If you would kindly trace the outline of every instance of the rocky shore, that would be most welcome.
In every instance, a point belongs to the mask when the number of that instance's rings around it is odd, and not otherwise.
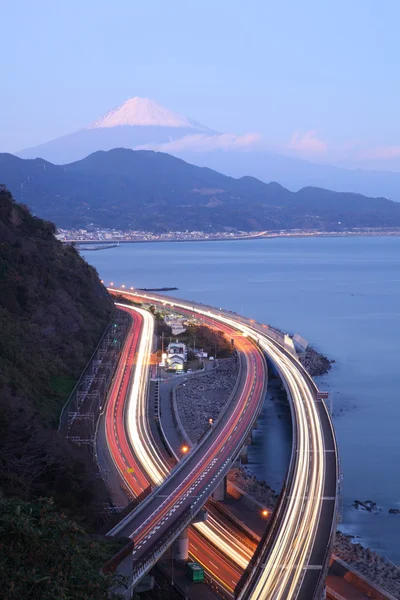
[[[299,357],[302,364],[308,372],[312,377],[320,376],[328,373],[332,366],[335,361],[328,360],[328,358],[311,347],[308,347],[304,353]]]
[[[383,557],[358,543],[353,543],[352,538],[338,531],[336,535],[334,550],[334,554],[347,563],[371,581],[380,586],[389,592],[395,597],[400,599],[400,570]]]
[[[179,415],[183,426],[188,436],[193,442],[197,441],[209,426],[209,419],[217,419],[222,409],[226,404],[234,388],[238,375],[238,364],[234,358],[219,359],[217,367],[201,375],[190,378],[176,388],[176,402]]]
[[[192,441],[197,441],[208,427],[209,418],[216,419],[227,402],[234,388],[238,375],[238,366],[234,359],[220,360],[217,368],[205,373],[201,376],[190,378],[176,388],[176,399],[178,411],[184,428]],[[385,558],[358,543],[353,543],[353,538],[338,531],[336,535],[334,554],[361,574],[371,581],[389,592],[395,597],[400,599],[400,570]],[[266,482],[259,480],[245,467],[231,470],[228,476],[229,480],[251,497],[271,510],[276,506],[278,494],[268,486]],[[328,372],[333,362],[312,348],[308,348],[300,360],[311,376],[319,376]],[[380,509],[373,502],[369,501],[364,502],[356,501],[358,509],[374,511]],[[391,513],[398,514],[399,509],[389,509]]]
[[[240,468],[235,468],[230,470],[228,474],[228,480],[233,483],[266,507],[271,510],[273,510],[276,504],[279,495],[263,481],[258,480],[249,470],[244,467]]]
[[[368,548],[363,547],[360,543],[353,543],[353,538],[338,531],[336,535],[334,550],[334,554],[375,584],[380,586],[389,592],[395,597],[400,599],[400,570],[386,559]],[[264,504],[271,509],[275,507],[278,496],[265,482],[260,481],[245,468],[231,470],[228,478],[245,492],[259,502]]]

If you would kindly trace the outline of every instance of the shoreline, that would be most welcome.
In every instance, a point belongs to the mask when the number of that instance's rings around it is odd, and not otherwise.
[[[357,536],[347,535],[337,527],[333,552],[333,559],[338,558],[364,577],[396,597],[400,599],[400,569],[388,559],[360,543]],[[229,480],[256,503],[261,503],[270,510],[274,510],[278,494],[270,487],[266,481],[258,478],[252,471],[250,465],[231,470]]]
[[[348,535],[337,528],[333,554],[333,559],[337,562],[343,561],[352,570],[395,597],[400,599],[400,570],[390,560],[367,547],[361,544],[357,536]],[[215,385],[215,372],[206,386],[207,375],[200,386],[197,382],[195,395],[190,385],[184,388],[178,384],[177,389],[181,388],[180,401],[175,408],[184,421],[184,427],[191,439],[198,439],[201,435],[203,429],[200,424],[204,420],[203,416],[204,410],[208,413],[211,406],[205,406],[205,399]],[[279,494],[264,480],[259,478],[253,473],[251,464],[230,470],[228,481],[258,506],[262,505],[273,512]],[[320,376],[329,372],[334,362],[313,348],[309,346],[301,358],[302,364],[312,377]],[[227,398],[220,388],[217,393],[220,398],[213,398],[214,410],[216,419]],[[194,404],[201,413],[195,417],[193,412]],[[232,379],[231,384],[235,378],[235,372],[231,371],[229,375]],[[224,384],[222,388],[231,387]]]
[[[268,233],[264,234],[259,232],[253,235],[243,236],[235,236],[223,238],[217,237],[210,237],[202,239],[193,237],[184,239],[177,238],[173,239],[145,239],[123,240],[118,238],[107,240],[79,240],[75,239],[59,240],[65,244],[75,244],[79,247],[81,245],[87,245],[103,243],[104,244],[116,244],[120,245],[125,244],[152,243],[173,243],[198,242],[202,243],[207,242],[221,242],[285,238],[330,238],[334,237],[338,238],[359,237],[400,237],[400,230],[380,230],[378,231],[354,231],[332,232],[324,232],[316,231],[308,233],[306,232]]]

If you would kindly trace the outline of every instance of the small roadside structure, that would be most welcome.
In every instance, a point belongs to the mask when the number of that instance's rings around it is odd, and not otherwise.
[[[168,345],[166,355],[165,362],[165,366],[167,370],[176,371],[183,371],[187,360],[187,348],[185,344],[177,341]]]

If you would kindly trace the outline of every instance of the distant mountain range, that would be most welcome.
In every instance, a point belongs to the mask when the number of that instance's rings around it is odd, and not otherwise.
[[[82,129],[40,145],[20,151],[16,154],[23,158],[41,158],[57,164],[63,164],[82,159],[95,151],[119,148],[159,150],[181,158],[191,163],[215,169],[227,175],[238,177],[248,175],[256,177],[266,182],[276,181],[294,191],[306,186],[315,186],[341,191],[349,191],[372,196],[384,196],[400,202],[400,172],[340,168],[325,164],[318,164],[266,150],[259,144],[254,142],[254,136],[240,136],[218,132],[176,113],[149,99],[134,97],[113,109],[97,120]]]
[[[294,193],[275,183],[267,184],[253,177],[231,178],[207,168],[197,167],[164,153],[149,151],[134,151],[120,148],[105,152],[100,150],[79,161],[60,166],[41,159],[25,160],[9,154],[0,154],[0,182],[5,184],[19,201],[27,204],[38,216],[55,222],[59,227],[70,228],[92,225],[108,228],[166,231],[198,230],[207,231],[239,230],[250,231],[291,229],[295,228],[308,229],[337,230],[358,227],[400,227],[400,204],[383,198],[371,198],[351,193],[341,193],[309,187]]]

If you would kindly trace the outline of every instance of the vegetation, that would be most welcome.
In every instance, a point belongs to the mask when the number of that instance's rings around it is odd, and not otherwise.
[[[218,358],[224,358],[228,357],[232,354],[233,348],[231,344],[231,340],[227,338],[223,332],[204,325],[189,325],[186,331],[176,336],[179,340],[197,349],[201,349],[209,355]]]
[[[122,579],[113,575],[101,573],[101,568],[109,556],[117,552],[123,544],[109,537],[101,541],[95,540],[87,536],[82,528],[56,511],[51,499],[41,499],[30,503],[7,499],[0,494],[0,581],[1,597],[5,600],[99,600],[123,598],[118,594],[109,590],[123,584]]]
[[[73,247],[61,244],[54,236],[55,226],[32,215],[26,206],[18,205],[4,187],[0,187],[0,341],[0,490],[0,594],[2,598],[35,599],[106,598],[110,578],[98,575],[103,559],[112,556],[113,549],[88,539],[85,535],[82,525],[95,532],[102,505],[109,500],[104,484],[96,477],[95,466],[89,454],[67,442],[57,430],[60,411],[81,371],[92,354],[113,312],[113,303],[94,270],[79,255]]]
[[[381,198],[368,198],[359,194],[334,192],[319,188],[307,187],[294,193],[276,183],[265,183],[252,177],[232,178],[207,168],[201,168],[160,152],[138,151],[118,148],[107,152],[95,152],[84,159],[64,166],[54,165],[41,159],[24,160],[8,154],[0,154],[0,180],[4,181],[18,198],[28,203],[34,211],[56,222],[58,226],[67,228],[87,226],[92,223],[96,226],[123,229],[139,229],[156,232],[193,230],[210,232],[243,230],[248,231],[294,229],[344,230],[359,227],[400,227],[400,203]]]

